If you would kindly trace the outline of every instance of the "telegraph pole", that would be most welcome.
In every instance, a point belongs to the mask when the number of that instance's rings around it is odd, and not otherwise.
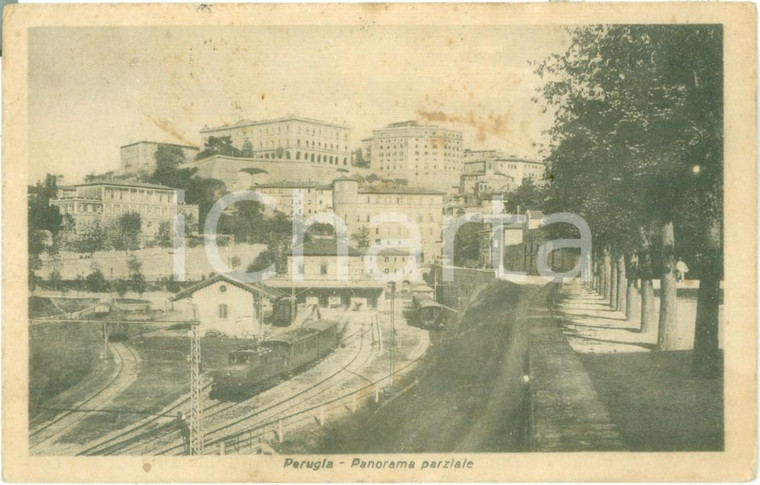
[[[194,316],[191,325],[190,368],[190,403],[189,434],[189,445],[188,449],[190,455],[202,455],[204,447],[204,437],[202,427],[202,413],[203,409],[202,404],[202,392],[201,371],[200,367],[201,361],[201,348],[199,323],[197,315],[197,308],[194,306]]]
[[[395,349],[396,345],[395,324],[395,297],[396,283],[392,281],[389,284],[389,288],[391,292],[390,313],[390,332],[391,336],[390,351],[390,386],[394,385],[395,377]]]

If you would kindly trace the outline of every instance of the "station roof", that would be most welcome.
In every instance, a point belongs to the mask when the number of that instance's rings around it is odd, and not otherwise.
[[[223,282],[239,288],[254,294],[262,294],[271,299],[275,299],[285,295],[282,291],[259,284],[250,284],[239,281],[224,274],[216,274],[216,275],[177,293],[171,300],[175,301],[191,297],[198,291],[219,282]]]

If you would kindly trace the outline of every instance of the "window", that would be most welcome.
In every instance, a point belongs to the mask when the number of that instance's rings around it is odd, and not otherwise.
[[[327,273],[327,264],[326,262],[322,262],[320,265],[320,274],[322,275],[326,275]]]
[[[228,306],[225,304],[220,304],[218,307],[218,317],[222,319],[226,319],[228,316]]]

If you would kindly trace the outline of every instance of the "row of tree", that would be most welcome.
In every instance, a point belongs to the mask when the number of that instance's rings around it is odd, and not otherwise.
[[[584,216],[594,235],[594,285],[616,307],[630,314],[636,297],[635,280],[640,281],[642,331],[658,328],[658,349],[673,349],[676,335],[676,264],[679,258],[687,262],[693,276],[700,280],[694,348],[694,369],[701,375],[719,372],[718,311],[723,264],[722,251],[723,109],[722,26],[704,25],[618,25],[577,27],[570,30],[571,41],[566,53],[551,56],[535,67],[544,82],[536,101],[555,114],[548,154],[549,191],[546,206],[548,212],[571,211]],[[653,279],[659,279],[661,302],[659,317],[654,314]]]

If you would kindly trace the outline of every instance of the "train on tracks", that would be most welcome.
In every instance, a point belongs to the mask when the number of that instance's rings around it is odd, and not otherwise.
[[[319,320],[294,329],[275,337],[262,341],[256,348],[235,350],[229,353],[229,365],[225,368],[214,372],[210,398],[220,400],[241,400],[263,391],[275,385],[288,375],[299,371],[328,354],[338,346],[340,339],[340,330],[338,322],[327,320]]]
[[[427,293],[414,293],[412,298],[418,324],[420,328],[438,330],[442,330],[446,328],[446,324],[448,320],[456,311],[439,303]]]

